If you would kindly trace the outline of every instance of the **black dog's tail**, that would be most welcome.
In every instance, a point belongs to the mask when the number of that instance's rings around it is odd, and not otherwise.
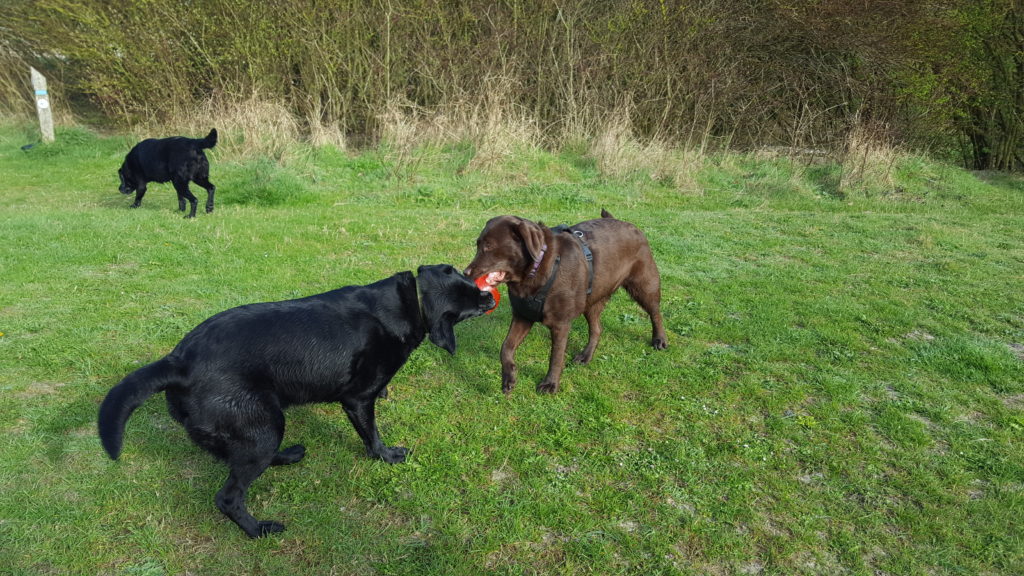
[[[218,136],[217,131],[214,127],[205,138],[200,140],[198,145],[200,149],[213,148],[217,144]]]
[[[164,389],[173,382],[179,379],[175,370],[168,360],[165,358],[141,368],[128,375],[118,384],[111,389],[101,404],[98,417],[98,431],[104,449],[112,459],[117,459],[121,451],[125,426],[128,419],[134,410],[140,406],[147,398]]]

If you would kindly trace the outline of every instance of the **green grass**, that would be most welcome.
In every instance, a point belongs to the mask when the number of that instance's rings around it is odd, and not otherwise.
[[[835,192],[836,168],[740,156],[708,157],[697,178],[701,192],[684,192],[645,176],[606,180],[585,156],[531,151],[486,172],[467,171],[465,146],[421,152],[422,158],[396,166],[383,150],[350,155],[327,149],[300,149],[291,164],[212,158],[218,211],[185,221],[169,185],[153,185],[140,210],[116,190],[116,170],[130,141],[72,129],[58,132],[59,144],[22,150],[28,132],[7,124],[0,133],[0,494],[0,574],[836,574],[1019,574],[1024,572],[1024,291],[1024,181],[1015,177],[973,174],[910,156],[899,161],[892,193]],[[520,386],[508,397],[501,395],[498,351],[510,318],[506,301],[493,315],[458,325],[459,351],[454,358],[428,343],[415,352],[377,409],[384,440],[414,449],[408,463],[392,466],[368,459],[340,408],[328,404],[291,409],[285,442],[303,442],[310,452],[301,464],[265,472],[249,494],[254,515],[288,524],[282,535],[251,542],[215,509],[212,499],[227,471],[191,443],[155,397],[130,419],[121,460],[107,460],[95,436],[95,411],[105,392],[129,371],[164,354],[194,325],[222,309],[249,302],[284,299],[377,279],[426,263],[468,264],[479,228],[494,214],[514,213],[553,225],[597,217],[602,207],[646,229],[661,271],[670,349],[654,353],[646,316],[622,293],[604,311],[604,337],[591,366],[568,366],[558,396],[539,396],[532,387],[546,372],[548,334],[536,329],[519,350]],[[585,345],[583,319],[575,323],[569,349]]]

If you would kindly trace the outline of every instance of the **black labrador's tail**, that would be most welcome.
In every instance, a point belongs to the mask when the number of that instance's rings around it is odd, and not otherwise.
[[[110,390],[100,406],[98,418],[98,431],[104,449],[112,459],[117,459],[121,451],[125,426],[130,415],[148,398],[154,394],[165,389],[170,384],[179,380],[175,370],[168,360],[164,358],[143,367],[131,373]]]
[[[212,148],[216,146],[218,138],[217,130],[214,127],[205,138],[199,140],[198,145],[199,148],[202,149]]]

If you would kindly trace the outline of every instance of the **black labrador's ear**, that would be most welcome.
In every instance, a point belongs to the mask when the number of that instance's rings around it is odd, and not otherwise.
[[[450,265],[433,265],[431,266],[420,266],[417,271],[417,282],[423,308],[424,318],[428,328],[430,341],[439,347],[454,355],[456,350],[456,340],[454,330],[454,325],[458,320],[458,315],[451,312],[451,303],[444,300],[453,296],[444,288],[453,281],[457,281],[462,276]]]
[[[454,355],[456,350],[456,340],[454,330],[454,324],[446,320],[444,316],[431,323],[429,330],[429,339],[436,345]]]

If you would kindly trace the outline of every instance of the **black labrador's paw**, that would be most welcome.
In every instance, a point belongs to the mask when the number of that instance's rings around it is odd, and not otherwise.
[[[290,447],[280,451],[275,455],[271,463],[272,466],[276,466],[293,464],[299,462],[305,456],[305,447],[299,443]]]
[[[390,464],[401,463],[405,461],[409,451],[406,447],[386,447],[380,454],[375,455],[380,459]]]
[[[254,536],[253,534],[248,535],[252,538],[260,538],[275,533],[279,533],[285,530],[285,525],[274,521],[259,521],[257,525],[257,532]]]

